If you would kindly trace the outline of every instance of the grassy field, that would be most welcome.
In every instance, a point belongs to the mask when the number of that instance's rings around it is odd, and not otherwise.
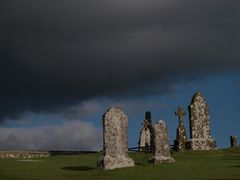
[[[206,179],[240,179],[240,148],[233,149],[202,152],[195,152],[189,151],[180,153],[174,152],[173,156],[177,163],[169,164],[151,165],[147,163],[148,158],[153,155],[142,153],[130,153],[130,155],[135,161],[136,167],[118,169],[110,171],[105,171],[96,168],[96,160],[102,155],[99,153],[83,153],[82,155],[56,156],[45,158],[41,158],[29,160],[0,160],[0,180],[29,180],[27,179],[48,180],[83,179],[90,180],[107,179],[118,180],[149,179],[161,179],[165,180],[170,179],[181,179],[185,180]]]

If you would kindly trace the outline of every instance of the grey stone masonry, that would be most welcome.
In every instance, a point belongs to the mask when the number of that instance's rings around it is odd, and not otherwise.
[[[50,152],[46,151],[0,151],[0,159],[5,159],[9,158],[13,159],[18,158],[31,158],[46,157],[50,156]]]
[[[201,93],[197,92],[198,93],[195,93],[192,99],[192,101],[189,107],[190,128],[190,138],[191,138],[189,142],[190,149],[195,150],[211,150],[216,149],[216,142],[211,136],[210,121],[209,112],[209,108],[205,99]]]
[[[155,145],[155,155],[149,159],[149,163],[157,164],[160,163],[172,163],[176,161],[171,157],[170,150],[169,142],[168,131],[167,127],[164,121],[163,120],[159,120],[158,123],[156,123],[154,131],[155,133],[155,137],[154,141]]]
[[[129,167],[134,166],[134,161],[130,158],[128,156],[128,119],[127,117],[120,108],[116,108],[112,107],[112,108],[108,109],[106,113],[103,116],[103,151],[104,155],[97,163],[98,167],[105,169],[103,170],[108,170],[118,168]]]

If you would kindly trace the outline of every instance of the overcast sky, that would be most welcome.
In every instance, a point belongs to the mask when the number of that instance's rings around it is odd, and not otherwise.
[[[186,89],[189,84],[211,84],[208,79],[212,77],[226,77],[226,81],[234,82],[232,86],[233,94],[239,92],[240,62],[239,46],[240,42],[240,0],[204,0],[200,1],[154,0],[63,0],[53,1],[26,0],[22,1],[10,0],[1,0],[0,6],[0,121],[4,129],[10,127],[14,129],[0,130],[0,134],[7,135],[6,131],[19,134],[33,133],[32,128],[37,128],[41,131],[40,125],[48,129],[50,125],[65,128],[67,123],[78,121],[81,126],[91,126],[93,133],[98,132],[101,137],[101,116],[109,105],[123,105],[129,114],[144,114],[144,111],[155,107],[175,111],[168,104],[168,98],[179,93],[183,85]],[[89,140],[87,136],[77,148],[93,149],[99,139],[94,138],[92,147],[84,144]],[[195,86],[200,88],[208,94],[214,87]],[[184,93],[190,103],[192,92]],[[10,146],[1,139],[4,148],[15,148]],[[227,111],[232,108],[231,104],[224,105]],[[150,99],[154,97],[161,97],[158,102]],[[66,145],[66,149],[75,148],[75,146]],[[42,143],[42,147],[47,149],[46,143]],[[43,138],[50,143],[53,139]],[[12,139],[20,144],[23,140],[18,140]],[[23,128],[19,132],[13,128]],[[141,106],[146,100],[148,105]],[[222,87],[227,94],[227,87]],[[138,124],[143,120],[139,119]],[[31,147],[29,144],[24,147]],[[125,105],[130,101],[130,105]],[[83,131],[82,136],[86,136]],[[64,148],[57,145],[55,147]],[[32,148],[42,148],[38,146]]]

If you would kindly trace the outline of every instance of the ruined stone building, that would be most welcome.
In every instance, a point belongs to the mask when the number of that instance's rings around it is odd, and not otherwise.
[[[154,139],[153,139],[154,137],[152,124],[151,117],[151,112],[147,111],[145,114],[145,118],[143,123],[142,124],[143,126],[140,132],[139,143],[138,142],[139,146],[139,151],[153,151],[154,147]]]

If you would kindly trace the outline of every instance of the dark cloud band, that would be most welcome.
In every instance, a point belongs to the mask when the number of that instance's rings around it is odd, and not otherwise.
[[[103,96],[118,96],[150,94],[154,92],[164,93],[169,89],[170,85],[177,82],[207,76],[214,73],[240,72],[240,65],[238,47],[240,40],[239,9],[240,5],[239,1],[218,1],[220,0],[194,2],[185,0],[180,2],[173,0],[169,1],[161,0],[134,0],[126,1],[108,0],[96,1],[92,0],[84,1],[42,1],[33,0],[29,1],[1,1],[0,26],[0,81],[1,85],[0,96],[1,117],[11,116],[26,110],[35,111],[49,111],[91,98]]]

